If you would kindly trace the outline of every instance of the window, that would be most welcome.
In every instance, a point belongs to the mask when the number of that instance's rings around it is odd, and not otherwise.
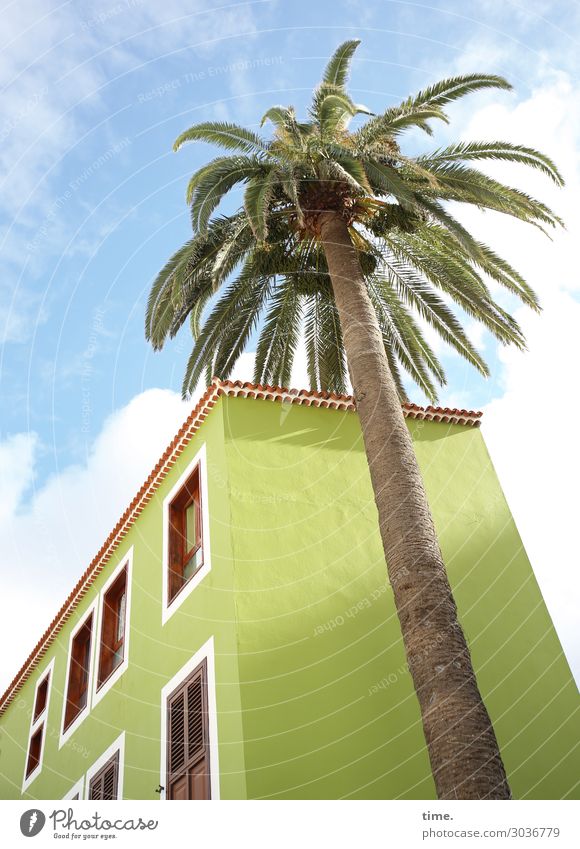
[[[63,798],[69,800],[119,800],[123,798],[123,781],[125,738],[124,730],[89,768]]]
[[[200,569],[203,564],[201,488],[200,483],[200,468],[198,464],[177,494],[171,501],[169,507],[169,559],[168,582],[168,602],[171,603],[182,589]]]
[[[42,723],[30,739],[28,753],[25,778],[29,778],[39,765],[41,757],[43,733],[44,731],[44,723]]]
[[[43,754],[46,741],[46,734],[47,720],[50,704],[51,685],[54,672],[55,659],[53,658],[38,677],[32,699],[32,707],[30,713],[30,726],[25,757],[22,793],[26,791],[29,785],[36,779],[42,768]]]
[[[73,636],[69,662],[68,681],[64,722],[65,731],[87,705],[88,701],[93,619],[92,611],[83,624]]]
[[[128,668],[129,656],[133,547],[131,546],[113,570],[104,584],[96,601],[95,620],[95,643],[96,647],[95,672],[91,677],[91,708],[98,704],[116,684]]]
[[[88,797],[91,800],[114,800],[118,799],[119,780],[119,765],[120,755],[118,749],[109,760],[90,778]]]
[[[33,716],[33,723],[37,721],[45,710],[47,703],[50,673],[48,673],[38,686],[36,694]]]
[[[180,800],[211,799],[210,785],[207,678],[207,663],[205,659],[178,688],[167,699],[167,799]]]
[[[122,663],[125,655],[125,638],[127,603],[127,567],[125,566],[110,588],[104,594],[101,625],[100,653],[99,658],[97,687],[101,686]]]
[[[210,537],[208,505],[208,489],[206,455],[206,445],[202,444],[196,454],[183,470],[181,474],[163,500],[163,537],[161,585],[162,599],[161,618],[164,626],[205,578],[211,570]]]

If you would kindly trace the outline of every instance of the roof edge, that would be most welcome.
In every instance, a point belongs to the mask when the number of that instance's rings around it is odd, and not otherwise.
[[[303,389],[302,390],[214,378],[163,453],[160,459],[132,500],[44,633],[0,699],[0,715],[3,714],[44,656],[54,640],[94,582],[174,464],[177,459],[222,395],[351,411],[356,411],[355,396]],[[410,403],[403,403],[403,415],[407,418],[478,427],[483,412],[430,406],[424,407]]]

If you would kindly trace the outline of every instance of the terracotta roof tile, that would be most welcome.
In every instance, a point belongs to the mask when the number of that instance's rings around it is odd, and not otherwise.
[[[0,699],[0,716],[4,712],[32,673],[70,616],[103,569],[119,544],[151,498],[193,435],[199,428],[221,395],[243,397],[349,411],[355,411],[355,399],[348,395],[272,386],[239,381],[225,381],[215,378],[191,412],[136,495],[131,502],[93,559],[3,695]],[[477,427],[480,423],[482,412],[428,406],[424,407],[409,403],[403,405],[403,414],[409,418],[465,425]]]

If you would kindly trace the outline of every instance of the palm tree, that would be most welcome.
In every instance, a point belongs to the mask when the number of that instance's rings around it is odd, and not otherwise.
[[[446,376],[420,325],[427,322],[483,375],[489,371],[449,304],[453,302],[505,344],[525,345],[517,322],[493,300],[484,278],[491,278],[534,310],[539,308],[536,296],[517,271],[462,226],[443,202],[455,201],[505,213],[541,228],[562,223],[543,203],[480,172],[469,163],[487,160],[517,162],[542,171],[560,186],[563,181],[551,159],[531,148],[499,141],[454,143],[422,156],[404,155],[399,144],[405,131],[417,128],[431,135],[430,120],[448,120],[443,107],[470,92],[489,88],[510,89],[509,83],[499,76],[475,74],[442,80],[378,115],[353,102],[346,89],[349,65],[359,40],[342,43],[331,59],[314,94],[307,120],[299,120],[293,107],[273,106],[262,118],[274,128],[269,139],[232,123],[210,122],[195,125],[178,137],[174,150],[193,140],[214,143],[229,152],[194,172],[187,190],[194,235],[168,262],[153,284],[147,307],[146,334],[156,350],[177,333],[189,316],[194,343],[182,386],[185,397],[193,391],[201,377],[228,376],[255,329],[259,328],[254,381],[287,385],[299,339],[304,338],[311,388],[343,393],[347,387],[347,366],[354,393],[368,460],[384,550],[407,657],[418,699],[436,788],[440,799],[509,798],[510,792],[495,733],[480,694],[443,561],[418,466],[400,403],[405,397],[402,368],[432,401]],[[232,215],[213,215],[223,198],[237,185],[244,184],[243,206]],[[350,120],[361,113],[369,117],[358,129],[349,129]]]

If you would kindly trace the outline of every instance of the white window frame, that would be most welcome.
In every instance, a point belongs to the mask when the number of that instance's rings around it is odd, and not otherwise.
[[[63,800],[73,800],[73,796],[79,795],[79,801],[84,799],[84,774],[71,788],[68,792],[63,798]]]
[[[176,483],[163,501],[163,537],[162,560],[162,625],[164,625],[211,570],[209,518],[206,449],[205,442],[185,469]],[[172,601],[168,604],[169,562],[169,512],[170,504],[185,484],[198,464],[200,468],[200,481],[202,516],[202,536],[203,564],[200,568],[184,586]]]
[[[125,746],[125,730],[119,736],[97,760],[93,764],[87,771],[85,775],[85,796],[87,800],[89,799],[90,785],[91,780],[115,753],[119,751],[118,779],[117,800],[123,800],[123,789]]]
[[[132,545],[107,580],[98,596],[98,605],[99,611],[95,644],[95,667],[92,684],[92,707],[96,706],[115,684],[128,668],[129,660],[129,646],[132,584],[133,552],[134,548]],[[105,595],[121,572],[127,566],[126,602],[125,621],[124,654],[123,661],[119,665],[100,687],[98,687],[98,672],[100,657],[100,648],[103,622],[104,604]]]
[[[216,700],[214,636],[212,636],[186,663],[161,690],[161,730],[160,739],[161,743],[160,774],[161,799],[166,800],[167,764],[167,701],[172,692],[205,660],[207,673],[208,724],[209,742],[210,782],[211,800],[220,800],[220,779],[218,753],[217,713]]]
[[[60,727],[59,750],[69,740],[90,712],[92,699],[92,690],[95,661],[96,641],[98,606],[98,595],[84,613],[71,633],[69,639],[65,685],[64,690],[62,712]],[[74,637],[86,622],[92,612],[93,617],[91,635],[91,648],[89,662],[89,677],[87,689],[87,703],[66,730],[63,730],[65,718],[71,661],[71,654]]]
[[[47,720],[49,711],[55,662],[54,656],[51,661],[45,666],[41,674],[38,676],[35,687],[30,718],[30,724],[28,738],[28,743],[25,754],[25,758],[22,787],[22,795],[30,785],[38,776],[42,770],[44,752],[48,730],[48,724]],[[26,774],[31,741],[33,736],[44,723],[44,726],[38,764],[27,778]],[[48,687],[45,707],[37,719],[34,721],[34,712],[38,690],[41,684],[45,679],[48,674]]]

